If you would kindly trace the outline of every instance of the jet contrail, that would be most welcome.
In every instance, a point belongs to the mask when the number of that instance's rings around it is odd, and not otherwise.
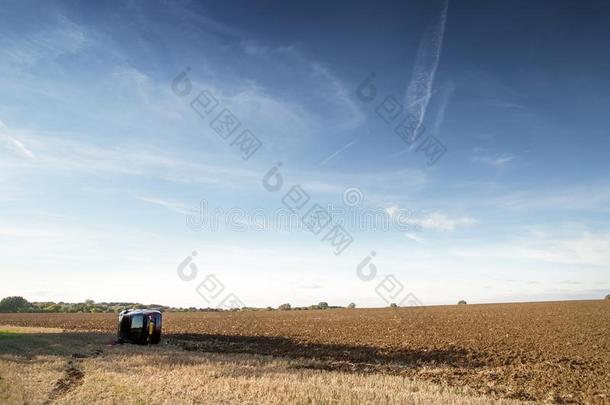
[[[444,0],[440,17],[437,23],[426,30],[421,40],[416,56],[415,63],[410,81],[405,93],[405,103],[408,113],[412,114],[417,120],[417,131],[424,120],[426,111],[431,95],[431,90],[441,53],[442,45],[448,12],[449,0]]]
[[[317,168],[320,168],[326,164],[331,160],[335,158],[338,154],[344,151],[350,147],[357,142],[356,140],[352,140],[347,144],[342,147],[333,153],[321,162],[318,164]]]
[[[432,91],[430,95],[434,94],[440,91],[441,93],[441,97],[436,110],[436,114],[433,127],[431,131],[431,134],[438,138],[441,126],[444,120],[445,113],[446,107],[452,94],[455,89],[455,86],[451,80],[449,82]],[[388,156],[392,158],[405,154],[413,149],[415,145],[412,145],[393,153]]]
[[[453,93],[455,89],[455,84],[451,81],[449,81],[446,86],[443,87],[443,91],[441,93],[441,99],[439,103],[432,131],[432,133],[435,137],[439,137],[441,127],[444,120],[446,108]]]

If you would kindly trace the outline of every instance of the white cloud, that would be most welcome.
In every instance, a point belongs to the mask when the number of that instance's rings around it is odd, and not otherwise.
[[[400,201],[404,198],[403,194],[397,193],[397,190],[409,189],[415,193],[425,187],[429,180],[429,176],[425,171],[404,169],[400,170],[361,173],[340,173],[318,172],[298,172],[292,177],[296,183],[301,184],[306,191],[334,194],[337,198],[342,197],[345,190],[349,188],[358,188],[363,196],[363,204],[374,208],[390,207],[385,209],[389,214],[395,204],[390,201]],[[411,212],[406,210],[399,210],[403,216],[405,212]]]
[[[6,37],[0,38],[0,54],[6,63],[11,63],[18,66],[31,66],[53,60],[63,55],[72,54],[79,51],[87,45],[88,41],[87,35],[84,29],[61,14],[57,14],[54,16],[56,24],[53,28],[42,27],[37,31],[13,37]]]
[[[33,167],[50,171],[69,171],[73,173],[141,176],[166,180],[178,183],[195,183],[215,185],[221,187],[238,187],[248,183],[253,185],[260,182],[261,176],[251,171],[213,163],[213,156],[200,152],[197,160],[189,159],[177,152],[163,151],[151,147],[146,148],[136,144],[132,145],[101,146],[85,141],[69,140],[59,134],[49,133],[42,135],[21,131],[22,137],[27,138],[29,142],[37,146],[37,159],[26,162],[5,160],[1,163],[4,171],[18,174],[21,169],[29,169]],[[24,156],[33,157],[33,153],[26,148],[21,150],[11,140],[10,146]]]
[[[34,153],[21,141],[13,136],[8,134],[8,129],[4,123],[0,120],[0,138],[4,139],[6,147],[12,150],[22,156],[31,159],[35,157]]]
[[[277,123],[282,132],[284,139],[287,135],[285,129],[290,127],[290,133],[314,135],[322,131],[351,129],[361,124],[365,119],[365,115],[345,84],[329,67],[299,51],[296,46],[282,46],[272,47],[249,40],[240,44],[243,53],[257,64],[274,73],[272,82],[250,79],[236,78],[239,90],[235,100],[228,100],[237,104],[236,108],[242,108],[244,116],[252,109],[252,120],[262,121],[268,124]],[[280,86],[282,93],[277,92],[277,81],[286,82]],[[309,89],[304,94],[302,87]]]
[[[477,223],[476,219],[468,216],[456,217],[451,217],[439,212],[433,212],[433,213],[424,215],[417,218],[412,218],[409,222],[420,226],[424,229],[434,230],[451,231],[459,227],[472,225]]]
[[[161,206],[171,211],[181,214],[187,215],[192,213],[192,210],[184,204],[179,202],[165,200],[165,199],[158,198],[138,197],[142,201]]]
[[[492,197],[487,200],[494,206],[499,206],[516,210],[536,210],[538,209],[547,211],[555,209],[564,210],[572,210],[581,211],[586,210],[607,212],[610,208],[610,183],[604,182],[589,182],[588,184],[576,186],[566,186],[559,188],[541,188],[534,190],[528,190],[512,191],[498,197]]]
[[[425,242],[425,239],[415,234],[411,233],[405,233],[405,237],[416,242],[421,243]]]
[[[182,27],[202,33],[220,35],[228,37],[240,37],[244,35],[244,32],[234,27],[223,23],[213,18],[208,15],[202,14],[200,9],[195,9],[197,3],[183,2],[168,2],[160,4],[168,6],[163,10],[179,19]],[[154,25],[155,21],[151,19],[148,25]],[[140,3],[143,9],[147,8],[145,3]],[[141,16],[143,13],[139,13]]]
[[[564,264],[588,265],[605,267],[610,266],[610,233],[593,234],[586,232],[579,235],[568,237],[539,237],[532,236],[514,240],[510,242],[482,245],[475,248],[463,248],[453,249],[449,252],[454,255],[466,258],[501,260],[530,260]]]
[[[421,38],[416,57],[415,64],[409,84],[405,93],[405,104],[410,112],[418,119],[418,127],[423,123],[428,105],[432,94],[432,87],[441,54],[444,35],[448,12],[449,0],[443,1],[443,7],[437,21],[425,31]]]
[[[0,161],[1,174],[13,177],[21,175],[31,176],[33,172],[47,174],[66,172],[85,175],[129,176],[158,179],[179,184],[205,184],[224,189],[250,189],[262,192],[261,180],[271,166],[253,167],[231,166],[222,161],[223,155],[199,151],[195,155],[191,151],[175,150],[161,150],[155,147],[129,143],[107,146],[92,142],[86,133],[68,138],[61,133],[50,132],[40,133],[27,130],[18,130],[19,137],[36,146],[36,159],[7,159]],[[307,192],[328,194],[330,199],[340,199],[347,187],[358,187],[362,189],[367,204],[374,206],[387,206],[387,201],[400,201],[399,196],[390,194],[405,187],[416,192],[427,184],[429,175],[423,170],[404,170],[362,173],[340,173],[324,171],[311,172],[298,169],[289,170],[282,168],[281,172],[286,182],[302,185]],[[155,203],[178,212],[189,209],[178,202],[156,198],[154,194],[147,196],[142,190],[137,197],[147,198],[149,203]],[[25,157],[30,150],[26,147],[21,153]],[[12,150],[17,150],[15,145],[11,142]]]
[[[391,207],[386,208],[386,212],[392,217],[398,212],[399,208],[399,207],[395,205],[389,206]]]
[[[484,154],[486,151],[476,148],[472,150],[474,154],[471,158],[471,162],[476,163],[481,163],[495,168],[499,168],[503,167],[507,165],[514,160],[515,160],[516,156],[512,154],[506,154],[508,153],[500,154],[491,154],[493,155]]]

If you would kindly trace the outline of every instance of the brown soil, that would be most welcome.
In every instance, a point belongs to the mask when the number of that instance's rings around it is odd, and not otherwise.
[[[84,377],[84,374],[77,366],[73,361],[69,361],[64,371],[64,376],[56,382],[54,387],[49,396],[47,403],[51,403],[57,399],[61,397],[81,384]]]
[[[194,351],[242,352],[302,358],[306,360],[304,367],[352,372],[380,372],[406,375],[430,381],[470,387],[482,393],[498,397],[564,403],[610,403],[610,301],[588,301],[448,306],[417,308],[295,311],[257,311],[222,313],[165,313],[164,318],[164,342]],[[116,316],[112,314],[0,314],[0,324],[59,328],[73,330],[115,332]]]

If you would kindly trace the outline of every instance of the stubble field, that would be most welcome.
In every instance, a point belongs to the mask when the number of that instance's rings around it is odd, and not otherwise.
[[[585,301],[402,308],[339,310],[164,313],[164,346],[192,356],[227,353],[273,356],[299,361],[291,363],[291,368],[304,371],[321,371],[360,376],[404,377],[413,380],[459,388],[465,387],[469,392],[491,398],[560,403],[610,403],[610,301]],[[0,325],[58,328],[67,332],[94,332],[111,340],[116,327],[116,316],[112,314],[0,314]]]

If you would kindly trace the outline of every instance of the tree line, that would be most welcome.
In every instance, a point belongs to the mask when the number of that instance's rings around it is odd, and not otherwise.
[[[174,307],[154,304],[146,305],[138,303],[122,302],[101,302],[97,303],[92,300],[87,300],[81,303],[51,302],[31,302],[20,296],[13,296],[0,299],[0,313],[118,313],[126,309],[139,309],[152,308],[167,312],[210,312],[248,310],[254,311],[261,310],[277,310],[272,307],[260,308],[249,307],[230,309],[185,307]],[[338,306],[331,306],[326,302],[321,302],[317,304],[303,307],[292,307],[289,303],[278,306],[278,310],[306,310],[347,308]],[[350,309],[356,306],[353,302],[346,307]]]

